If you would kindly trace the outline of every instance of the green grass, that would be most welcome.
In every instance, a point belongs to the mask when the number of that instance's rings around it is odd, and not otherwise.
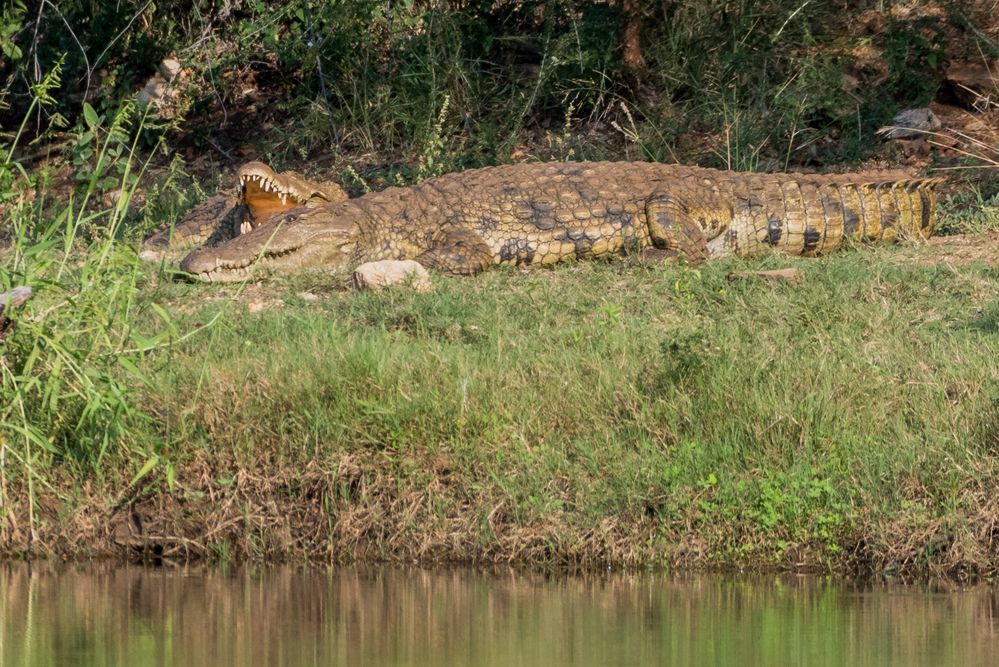
[[[906,263],[906,254],[891,248],[857,250],[818,260],[709,263],[699,268],[629,263],[588,263],[527,272],[495,270],[475,279],[437,278],[435,292],[344,293],[338,280],[313,275],[237,290],[173,283],[150,276],[138,288],[128,322],[141,331],[163,328],[157,305],[169,311],[177,334],[205,330],[134,360],[148,384],[124,381],[130,401],[145,417],[125,417],[97,472],[59,456],[38,456],[33,474],[58,479],[64,498],[56,504],[67,525],[78,526],[81,512],[108,511],[123,497],[132,498],[154,520],[208,552],[240,558],[274,556],[502,559],[548,562],[659,564],[680,563],[991,572],[997,562],[988,527],[995,518],[999,331],[998,272],[985,266],[950,268]],[[808,277],[801,286],[726,281],[728,270],[789,265],[804,267]],[[246,305],[264,299],[264,310],[251,314]]]

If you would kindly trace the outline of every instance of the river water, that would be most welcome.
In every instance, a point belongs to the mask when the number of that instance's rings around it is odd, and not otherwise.
[[[428,570],[399,568],[310,570],[283,567],[254,570],[170,569],[112,566],[54,568],[14,564],[0,567],[0,666],[266,666],[610,665],[999,665],[999,590],[990,587],[892,586],[836,582],[820,578],[634,575],[549,576],[508,571]]]

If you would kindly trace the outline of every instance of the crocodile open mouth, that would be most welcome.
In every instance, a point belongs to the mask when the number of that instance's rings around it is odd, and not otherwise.
[[[291,189],[279,182],[279,176],[266,168],[266,172],[262,170],[243,170],[240,174],[240,188],[242,201],[249,209],[253,220],[244,221],[241,226],[240,233],[245,233],[255,226],[254,221],[259,223],[274,215],[278,214],[304,204]]]

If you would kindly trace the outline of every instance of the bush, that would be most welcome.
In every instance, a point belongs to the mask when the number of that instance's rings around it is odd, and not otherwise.
[[[182,137],[194,141],[222,128],[277,126],[271,142],[277,156],[300,157],[316,148],[391,152],[407,163],[416,162],[434,133],[445,98],[451,106],[442,135],[453,167],[508,161],[526,134],[561,127],[570,108],[575,123],[607,129],[606,120],[630,126],[618,102],[625,103],[636,121],[628,138],[609,131],[607,140],[638,142],[643,156],[746,168],[782,168],[788,164],[856,158],[869,148],[871,132],[900,107],[926,103],[936,91],[948,46],[945,35],[978,40],[982,34],[960,3],[894,11],[890,3],[802,3],[798,0],[667,2],[642,1],[631,19],[622,12],[622,2],[549,0],[386,3],[362,0],[343,3],[236,0],[206,9],[203,3],[70,0],[29,13],[22,2],[11,3],[0,17],[0,68],[8,110],[0,120],[20,119],[32,100],[27,84],[63,57],[69,82],[53,109],[75,123],[87,98],[104,114],[137,89],[165,55],[176,54],[190,71],[188,94],[192,103]],[[638,20],[646,69],[634,72],[622,63],[621,33],[628,20]],[[577,157],[602,157],[599,141]]]

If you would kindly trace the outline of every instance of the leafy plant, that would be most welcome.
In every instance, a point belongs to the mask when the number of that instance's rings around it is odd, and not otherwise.
[[[441,175],[445,171],[444,156],[445,145],[443,135],[445,122],[446,122],[450,105],[450,96],[445,95],[435,122],[426,141],[419,163],[419,167],[416,180],[421,181],[429,177]]]
[[[23,52],[14,38],[23,28],[26,11],[26,7],[23,0],[13,0],[7,3],[0,14],[0,51],[7,60],[18,61],[23,57]]]
[[[0,468],[4,481],[13,476],[26,480],[32,504],[38,468],[62,461],[99,471],[106,459],[120,456],[127,423],[145,418],[128,387],[148,381],[136,363],[143,353],[177,337],[167,312],[153,302],[144,307],[148,324],[159,331],[150,335],[135,323],[139,314],[135,298],[142,275],[136,254],[119,241],[137,180],[148,164],[139,160],[134,138],[125,150],[127,108],[106,127],[91,108],[86,113],[94,163],[77,195],[55,209],[41,199],[8,207],[11,243],[0,262],[0,291],[19,284],[34,287],[35,297],[16,315],[17,327],[0,341],[0,457],[9,462]],[[119,187],[121,195],[111,208],[91,207],[91,198],[101,187]],[[58,84],[58,70],[45,78],[29,111],[50,103],[51,88]],[[8,178],[26,175],[24,168],[10,160],[17,143],[3,147],[7,157],[2,167]],[[115,183],[107,180],[110,165],[118,165]]]

